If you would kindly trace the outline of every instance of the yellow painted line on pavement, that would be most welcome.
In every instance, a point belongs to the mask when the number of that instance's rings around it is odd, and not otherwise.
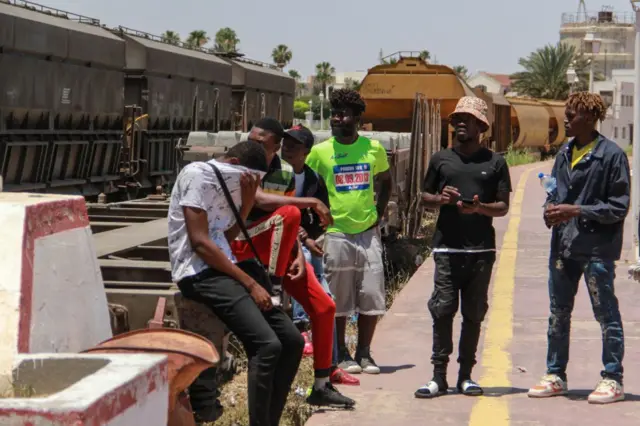
[[[510,208],[510,215],[507,229],[504,235],[496,270],[487,323],[481,362],[483,375],[478,382],[488,391],[497,388],[497,393],[501,394],[509,390],[511,386],[510,375],[512,368],[511,358],[509,348],[513,335],[513,305],[519,226],[521,221],[522,205],[527,179],[532,168],[528,168],[521,174]],[[478,399],[471,412],[469,426],[510,426],[509,400],[504,395],[484,396]]]

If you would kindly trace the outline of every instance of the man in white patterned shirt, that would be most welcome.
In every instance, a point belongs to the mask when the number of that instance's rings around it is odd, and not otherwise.
[[[222,160],[188,164],[179,174],[172,192],[168,217],[169,234],[168,239],[173,278],[185,297],[208,305],[242,343],[249,358],[248,387],[249,416],[251,426],[278,424],[292,383],[302,356],[304,341],[289,317],[281,310],[272,306],[268,275],[260,264],[251,260],[237,263],[228,243],[237,237],[240,230],[212,166],[220,170],[242,219],[246,219],[253,206],[260,179],[268,169],[264,148],[256,142],[242,142],[231,148]],[[197,394],[198,387],[192,387],[191,402],[199,421],[206,421],[213,401]]]

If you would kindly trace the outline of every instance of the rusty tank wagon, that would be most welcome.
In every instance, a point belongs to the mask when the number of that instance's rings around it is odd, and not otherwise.
[[[564,106],[563,102],[537,99],[509,97],[487,93],[478,88],[472,88],[450,67],[428,63],[421,59],[416,52],[398,52],[389,56],[395,58],[394,63],[378,65],[370,69],[361,86],[360,92],[367,104],[367,109],[362,119],[372,131],[412,132],[414,100],[417,93],[434,105],[438,105],[442,122],[441,129],[441,147],[450,146],[453,131],[448,124],[448,117],[461,97],[466,96],[477,96],[485,100],[489,107],[488,119],[492,125],[483,138],[487,146],[498,152],[506,152],[509,146],[537,151],[543,154],[551,153],[566,141],[563,124],[564,114]]]

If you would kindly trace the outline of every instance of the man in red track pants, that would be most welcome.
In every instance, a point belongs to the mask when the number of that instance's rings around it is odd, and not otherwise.
[[[311,265],[306,262],[298,238],[301,220],[301,208],[313,208],[324,222],[330,222],[331,218],[328,208],[318,199],[292,197],[295,193],[295,180],[292,167],[280,159],[276,154],[280,149],[283,138],[290,137],[277,120],[267,118],[260,120],[252,129],[248,139],[261,143],[267,152],[267,160],[270,164],[269,171],[262,181],[262,188],[256,195],[256,204],[247,221],[248,233],[260,256],[260,261],[266,265],[276,293],[283,287],[294,298],[301,304],[310,317],[315,344],[314,353],[315,382],[307,402],[313,405],[352,407],[356,402],[342,395],[330,382],[335,310],[335,304],[318,281]],[[251,258],[253,254],[247,242],[241,236],[231,244],[235,256],[240,261]]]

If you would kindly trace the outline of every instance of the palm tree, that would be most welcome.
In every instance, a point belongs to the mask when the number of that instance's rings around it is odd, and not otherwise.
[[[281,44],[274,48],[271,55],[274,62],[281,70],[287,65],[289,64],[292,58],[292,53],[288,46],[283,44]]]
[[[315,78],[316,84],[320,86],[322,93],[326,94],[326,90],[327,86],[335,81],[335,68],[328,62],[321,62],[316,65],[316,73]]]
[[[419,54],[419,58],[426,62],[428,62],[430,59],[431,58],[430,53],[428,50],[422,50]]]
[[[292,77],[297,83],[301,78],[301,76],[297,70],[292,69],[288,71],[289,76]]]
[[[458,65],[453,67],[453,69],[461,80],[468,80],[469,76],[468,70],[466,66],[462,65]]]
[[[191,31],[186,41],[187,46],[194,48],[200,48],[207,44],[210,40],[210,37],[208,37],[207,32],[203,30],[195,30]]]
[[[379,56],[379,63],[382,64],[396,64],[398,61],[399,60],[395,57],[391,57],[387,59],[385,59],[384,54],[382,49],[380,49]]]
[[[520,58],[519,63],[525,70],[511,75],[513,82],[512,89],[520,94],[538,98],[562,100],[567,98],[570,88],[566,76],[567,71],[572,63],[579,80],[574,90],[587,90],[589,75],[589,61],[582,55],[577,53],[574,46],[570,46],[564,43],[559,43],[555,45],[550,44],[533,52],[526,58]],[[602,80],[602,75],[596,74],[593,80]]]
[[[361,86],[361,82],[353,79],[351,78],[345,78],[344,83],[344,88],[352,90],[359,91]]]
[[[288,71],[289,76],[293,78],[295,80],[296,84],[296,88],[295,90],[296,94],[296,98],[301,96],[300,95],[301,91],[300,82],[301,77],[300,73],[296,70],[292,70],[294,69]]]
[[[237,53],[240,40],[237,36],[236,32],[232,28],[226,27],[219,30],[218,31],[215,36],[215,50],[219,52],[228,53]]]
[[[167,44],[177,45],[179,44],[181,40],[179,35],[176,31],[166,30],[161,36],[164,42],[169,43]]]

